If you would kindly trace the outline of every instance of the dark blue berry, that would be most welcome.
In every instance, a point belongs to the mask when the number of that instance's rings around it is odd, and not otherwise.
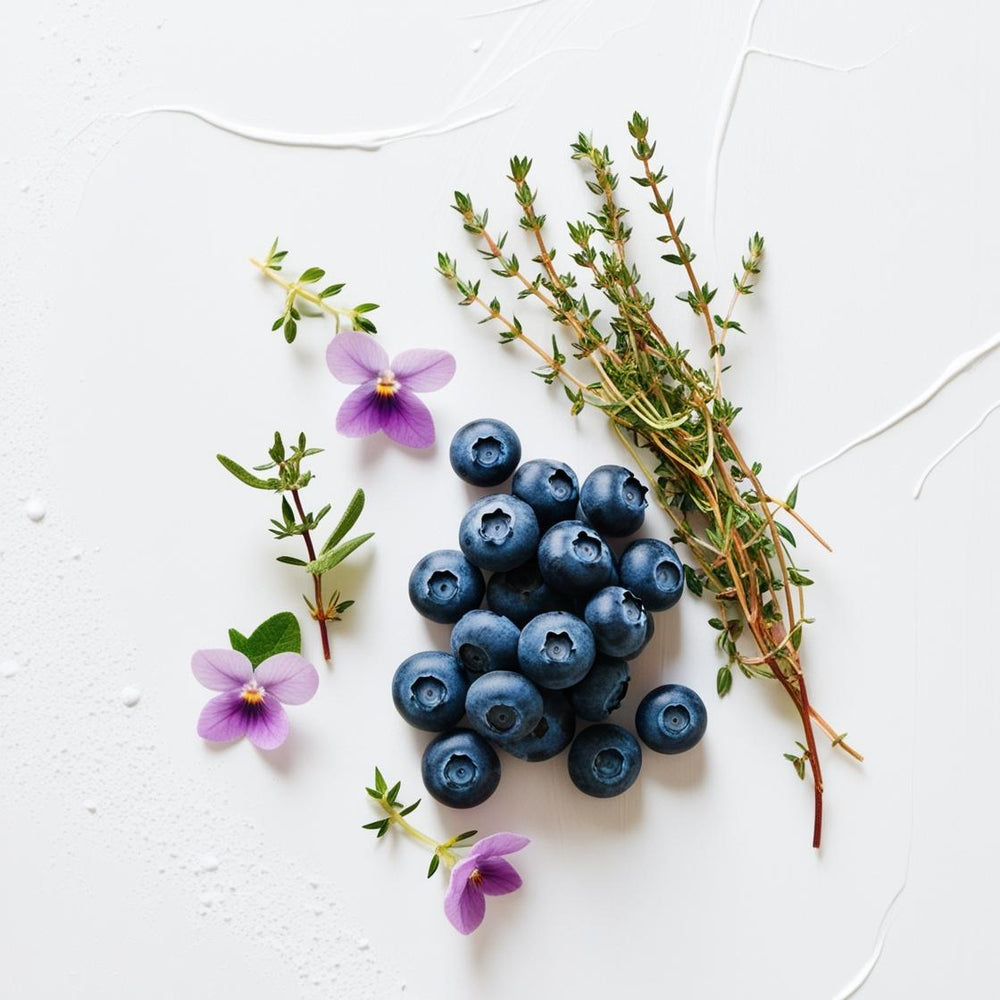
[[[485,582],[481,571],[470,563],[461,552],[454,550],[438,550],[429,554],[419,561],[411,573],[409,580],[409,597],[416,610],[429,619],[441,623],[453,623],[458,621],[463,615],[481,604],[485,591]]]
[[[543,716],[534,729],[527,735],[517,740],[499,742],[502,748],[516,757],[532,762],[547,760],[557,755],[571,743],[575,732],[576,718],[572,705],[563,692],[556,691],[543,691]]]
[[[493,574],[487,583],[486,602],[491,610],[509,619],[520,628],[537,615],[546,611],[555,610],[557,606],[557,596],[543,580],[536,560],[532,559],[522,565],[506,572]]]
[[[580,490],[580,503],[588,521],[600,532],[612,537],[626,536],[636,532],[643,524],[647,502],[646,498],[647,488],[641,484],[632,472],[621,466],[605,465],[597,468],[587,477]]]
[[[634,541],[625,550],[621,557],[619,571],[622,584],[640,598],[649,611],[667,610],[678,602],[684,590],[684,569],[680,558],[672,546],[658,539],[647,538]]]
[[[468,808],[481,804],[497,789],[501,774],[499,757],[489,742],[477,733],[466,729],[459,729],[439,735],[426,747],[422,759],[422,778],[427,791],[442,804],[456,808]]]
[[[520,631],[512,621],[491,611],[477,609],[469,612],[454,626],[451,636],[451,654],[471,676],[494,670],[517,670],[517,648]]]
[[[459,543],[464,555],[475,565],[486,570],[503,571],[512,569],[524,563],[535,553],[539,538],[538,524],[532,509],[518,498],[503,493],[482,498],[472,505],[463,518],[460,526]]]
[[[540,692],[532,682],[522,674],[510,671],[490,671],[474,680],[468,689],[465,706],[471,726],[484,736],[501,741],[520,738],[533,730],[542,718],[543,702]]]
[[[580,718],[589,721],[602,721],[619,707],[627,692],[630,679],[628,664],[625,660],[602,655],[598,655],[593,666],[584,679],[567,692],[574,709]]]
[[[523,673],[544,688],[555,689],[569,688],[584,678],[593,664],[596,654],[596,647],[592,633],[584,621],[570,613],[558,611],[545,613],[531,620],[522,630],[518,646],[518,660]]]
[[[531,506],[535,513],[542,531],[562,520],[572,519],[575,515],[579,495],[578,480],[573,470],[564,463],[550,460],[536,459],[522,464],[515,472],[512,485],[512,493]]]
[[[579,790],[591,796],[603,798],[613,797],[627,790],[635,782],[641,767],[642,753],[639,743],[632,734],[618,725],[607,723],[599,723],[585,729],[578,734],[571,745],[568,757],[568,768],[571,779]]]
[[[598,532],[579,521],[564,521],[555,525],[544,534],[538,546],[538,565],[543,578],[555,591],[576,596],[589,595],[610,583],[614,569],[611,551]]]
[[[594,635],[598,650],[609,656],[631,658],[639,652],[645,643],[647,635],[648,617],[640,600],[629,591],[617,586],[609,586],[601,590],[588,601],[583,617]]]
[[[707,711],[704,702],[696,692],[686,686],[677,684],[668,684],[653,689],[641,701],[636,712],[636,727],[640,737],[649,748],[660,753],[670,754],[681,753],[694,747],[703,736],[707,726]]]
[[[467,423],[457,431],[450,444],[449,457],[453,470],[463,480],[473,485],[487,487],[496,486],[505,481],[514,471],[521,457],[521,446],[518,437],[510,426],[499,420],[485,418]]]
[[[424,731],[441,732],[457,725],[465,713],[465,701],[469,683],[465,673],[451,655],[437,651],[425,651],[413,655],[402,662],[395,672],[392,682],[392,697],[399,714],[411,725]]]

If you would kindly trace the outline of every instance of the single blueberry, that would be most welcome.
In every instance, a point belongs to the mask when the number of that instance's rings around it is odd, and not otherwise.
[[[518,645],[518,659],[522,672],[541,686],[552,690],[569,688],[583,679],[592,666],[597,653],[593,635],[584,621],[566,611],[544,613],[531,620],[522,630]]]
[[[471,726],[484,736],[503,741],[520,738],[531,732],[540,722],[543,712],[543,702],[541,694],[532,682],[522,674],[510,671],[494,670],[482,675],[473,681],[468,689],[465,706]]]
[[[601,590],[588,601],[583,617],[594,635],[598,650],[605,654],[628,659],[636,655],[645,644],[648,626],[648,618],[642,602],[629,591],[617,586],[609,586]]]
[[[588,795],[603,798],[615,796],[627,790],[635,781],[640,771],[642,756],[641,747],[633,735],[618,725],[607,723],[599,723],[589,727],[578,734],[571,745],[568,757],[568,768],[571,779],[578,789]]]
[[[678,602],[684,590],[684,571],[682,562],[675,549],[669,544],[658,539],[646,538],[634,541],[625,549],[620,561],[620,573],[622,584],[639,597],[650,611],[667,610]]]
[[[585,479],[580,491],[580,503],[588,521],[599,531],[612,537],[619,537],[629,535],[639,530],[643,523],[647,504],[646,495],[648,491],[639,481],[632,472],[621,466],[605,465],[597,468]]]
[[[576,717],[572,705],[564,693],[557,691],[543,691],[543,715],[536,727],[527,735],[519,739],[499,742],[502,748],[514,756],[532,762],[547,760],[557,755],[570,744],[574,736],[576,725]]]
[[[459,534],[459,545],[470,562],[482,569],[497,571],[510,570],[522,564],[534,554],[539,540],[538,524],[532,508],[517,498],[503,493],[482,498],[473,504],[462,519]]]
[[[401,716],[411,725],[425,731],[440,732],[451,728],[458,724],[465,713],[465,702],[469,683],[465,673],[451,655],[437,651],[426,651],[412,655],[402,662],[395,672],[392,682],[392,695],[394,703]]]
[[[486,603],[491,610],[509,619],[520,628],[537,615],[546,611],[555,610],[557,606],[557,597],[543,580],[536,560],[532,559],[510,571],[493,574],[487,583],[486,594]]]
[[[629,666],[625,660],[602,655],[598,655],[593,666],[584,679],[568,691],[568,696],[575,711],[580,718],[589,721],[602,721],[619,707],[627,692],[630,679]]]
[[[590,595],[610,583],[614,569],[611,551],[598,532],[579,521],[564,521],[556,524],[543,535],[538,547],[538,565],[543,578],[553,590],[574,596]]]
[[[510,426],[500,420],[485,418],[467,423],[455,433],[450,446],[449,457],[453,469],[460,478],[473,485],[489,487],[496,486],[505,481],[513,472],[521,458],[521,446],[518,437]]]
[[[529,461],[519,466],[514,475],[512,486],[512,493],[531,506],[537,517],[540,527],[544,530],[556,523],[574,517],[579,496],[578,480],[573,470],[565,463],[549,460],[538,459]]]
[[[455,550],[437,550],[421,559],[410,574],[409,583],[409,597],[416,610],[430,620],[441,623],[455,623],[467,612],[478,607],[482,602],[485,591],[485,582],[481,571],[469,562],[462,553]]]
[[[667,754],[681,753],[694,747],[701,739],[707,727],[707,711],[704,702],[694,690],[680,684],[666,684],[652,690],[641,700],[636,712],[636,727],[640,737],[649,748],[657,752]]]
[[[517,647],[520,631],[512,621],[491,611],[477,609],[466,613],[454,627],[451,636],[451,654],[472,676],[495,670],[517,670]]]
[[[422,758],[422,775],[425,788],[438,801],[453,808],[468,808],[481,804],[495,791],[500,781],[501,771],[499,757],[489,742],[477,733],[467,729],[456,729],[438,736],[427,745]]]

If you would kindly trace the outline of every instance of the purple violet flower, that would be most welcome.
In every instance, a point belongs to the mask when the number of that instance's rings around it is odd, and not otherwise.
[[[444,903],[445,914],[456,929],[463,934],[470,934],[480,925],[485,915],[485,895],[504,895],[521,888],[522,880],[518,873],[503,856],[520,850],[530,842],[528,838],[510,833],[497,833],[484,838],[473,846],[465,858],[454,865]]]
[[[454,375],[456,364],[454,357],[444,350],[414,349],[403,351],[390,362],[385,350],[372,336],[358,332],[344,332],[334,338],[327,348],[327,364],[332,374],[341,382],[358,386],[344,401],[338,413],[336,425],[338,432],[349,437],[364,437],[381,430],[396,443],[415,448],[427,448],[435,442],[433,417],[415,393],[437,390],[446,385]]]
[[[197,727],[198,734],[208,741],[223,742],[246,736],[255,746],[266,750],[275,749],[285,741],[289,731],[289,723],[283,704],[305,704],[318,689],[319,679],[316,669],[301,655],[289,651],[266,658],[255,670],[244,653],[229,649],[209,649],[196,651],[191,660],[192,671],[199,682],[209,689],[223,692],[209,701],[201,712]]]

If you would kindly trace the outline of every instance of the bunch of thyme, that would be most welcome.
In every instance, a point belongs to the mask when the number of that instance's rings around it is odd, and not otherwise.
[[[313,579],[313,599],[304,597],[311,616],[318,623],[325,661],[332,659],[326,622],[341,620],[342,613],[354,604],[354,600],[341,600],[340,591],[334,591],[328,601],[323,597],[323,575],[331,570],[372,537],[374,533],[368,532],[343,541],[359,518],[365,505],[365,495],[361,489],[356,490],[336,526],[319,549],[314,546],[312,534],[332,508],[329,503],[314,514],[305,510],[300,493],[312,480],[314,474],[301,468],[303,460],[319,453],[323,449],[307,447],[305,434],[300,434],[296,444],[288,451],[279,433],[275,432],[274,441],[268,452],[269,462],[254,467],[252,472],[221,453],[216,456],[221,465],[243,483],[256,489],[267,490],[282,494],[280,519],[271,519],[270,533],[278,540],[298,536],[303,538],[309,560],[286,555],[276,557],[279,562],[303,568]],[[253,473],[264,473],[273,471],[267,479]],[[291,504],[285,494],[292,496]]]
[[[521,342],[542,360],[535,372],[546,384],[562,383],[574,415],[591,405],[605,412],[626,450],[648,479],[675,529],[672,541],[686,544],[694,564],[685,566],[687,587],[697,596],[710,592],[719,611],[709,622],[718,632],[717,643],[726,660],[717,673],[717,691],[723,697],[731,687],[734,667],[748,677],[772,677],[782,686],[800,716],[805,740],[800,753],[785,755],[801,779],[809,768],[814,786],[813,847],[820,847],[824,785],[813,726],[814,720],[836,746],[860,761],[862,757],[818,714],[809,699],[800,650],[805,627],[814,620],[805,616],[803,590],[813,582],[794,561],[795,536],[778,514],[794,520],[828,550],[827,542],[795,511],[797,489],[785,501],[772,496],[760,482],[761,465],[744,458],[731,428],[741,409],[724,398],[722,384],[728,334],[744,332],[733,316],[738,300],[752,292],[764,252],[764,240],[755,232],[732,280],[734,290],[724,313],[712,309],[717,290],[699,282],[693,267],[695,255],[682,237],[684,219],[675,220],[672,192],[664,194],[665,171],[653,165],[656,144],[648,141],[648,120],[636,112],[628,125],[639,170],[633,180],[651,196],[649,204],[665,225],[663,261],[682,269],[690,287],[680,298],[704,324],[708,342],[707,367],[700,367],[680,345],[670,340],[653,314],[655,299],[642,288],[642,277],[629,254],[628,210],[621,206],[610,153],[580,133],[571,154],[588,168],[587,186],[598,202],[587,218],[567,224],[575,269],[560,270],[529,180],[531,160],[513,157],[509,176],[521,214],[519,225],[533,246],[530,269],[506,248],[507,234],[491,230],[487,211],[477,212],[469,195],[456,192],[454,207],[493,273],[516,283],[518,299],[537,299],[568,335],[574,358],[590,369],[571,364],[553,335],[549,351],[543,339],[528,337],[518,316],[481,294],[481,281],[462,278],[452,257],[438,254],[438,271],[458,288],[463,306],[477,305],[500,329],[501,343]],[[608,301],[609,313],[593,307],[579,286],[578,273]]]

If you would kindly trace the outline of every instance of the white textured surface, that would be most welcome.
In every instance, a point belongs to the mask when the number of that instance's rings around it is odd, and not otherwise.
[[[371,840],[363,787],[376,760],[418,794],[420,737],[396,718],[386,687],[404,655],[445,639],[408,608],[404,577],[426,548],[450,545],[469,492],[449,474],[443,448],[421,458],[385,444],[338,441],[331,428],[342,391],[321,364],[328,327],[308,319],[293,349],[266,332],[279,301],[244,261],[279,232],[298,264],[321,264],[362,298],[376,298],[386,346],[444,345],[459,357],[457,380],[432,400],[442,437],[483,412],[512,419],[530,455],[562,457],[581,471],[619,454],[594,415],[571,425],[562,399],[531,382],[526,359],[473,326],[431,270],[439,247],[475,261],[447,203],[456,186],[515,223],[504,166],[511,152],[533,155],[542,208],[554,223],[589,207],[566,147],[580,127],[610,145],[628,174],[624,119],[636,105],[649,115],[703,270],[725,283],[749,231],[768,237],[767,268],[728,357],[746,451],[764,460],[767,481],[778,485],[885,421],[995,333],[998,66],[993,51],[1000,16],[987,4],[763,0],[721,145],[717,144],[753,3],[531,3],[485,17],[489,3],[243,5],[86,3],[48,1],[8,11],[0,49],[1,106],[0,463],[0,947],[5,997],[236,997],[414,997],[631,996],[659,987],[679,996],[797,999],[840,995],[869,961],[883,914],[899,887],[882,952],[859,996],[984,996],[996,978],[993,752],[998,423],[986,421],[911,498],[918,475],[997,400],[1000,356],[988,355],[912,416],[809,476],[799,506],[836,547],[831,557],[803,543],[816,584],[807,652],[814,702],[869,755],[864,767],[827,755],[827,828],[822,854],[809,851],[809,795],[780,756],[798,735],[784,705],[765,684],[738,681],[723,704],[709,696],[710,730],[703,747],[682,760],[648,758],[639,786],[621,801],[583,801],[557,763],[506,762],[501,790],[472,817],[482,831],[510,828],[535,838],[519,860],[526,888],[490,905],[485,927],[470,941],[452,933],[415,845]],[[340,580],[359,605],[335,634],[335,661],[313,702],[295,711],[288,747],[268,757],[245,745],[214,751],[195,738],[194,721],[205,696],[188,671],[189,654],[300,600],[296,572],[272,562],[269,498],[240,487],[215,465],[216,450],[252,460],[276,426],[325,444],[312,497],[340,502],[360,483],[372,499],[363,524],[379,535]],[[379,132],[511,109],[468,128],[395,143],[377,152],[279,147],[241,139],[184,116],[115,117],[156,105],[184,105],[262,130],[324,136]],[[636,672],[627,708],[661,676],[711,693],[716,665],[704,608],[686,600],[675,634],[662,627]],[[680,277],[657,263],[641,192],[622,184],[664,311]],[[470,818],[427,803],[417,814],[431,830],[457,832]],[[677,336],[698,336],[677,305]]]

